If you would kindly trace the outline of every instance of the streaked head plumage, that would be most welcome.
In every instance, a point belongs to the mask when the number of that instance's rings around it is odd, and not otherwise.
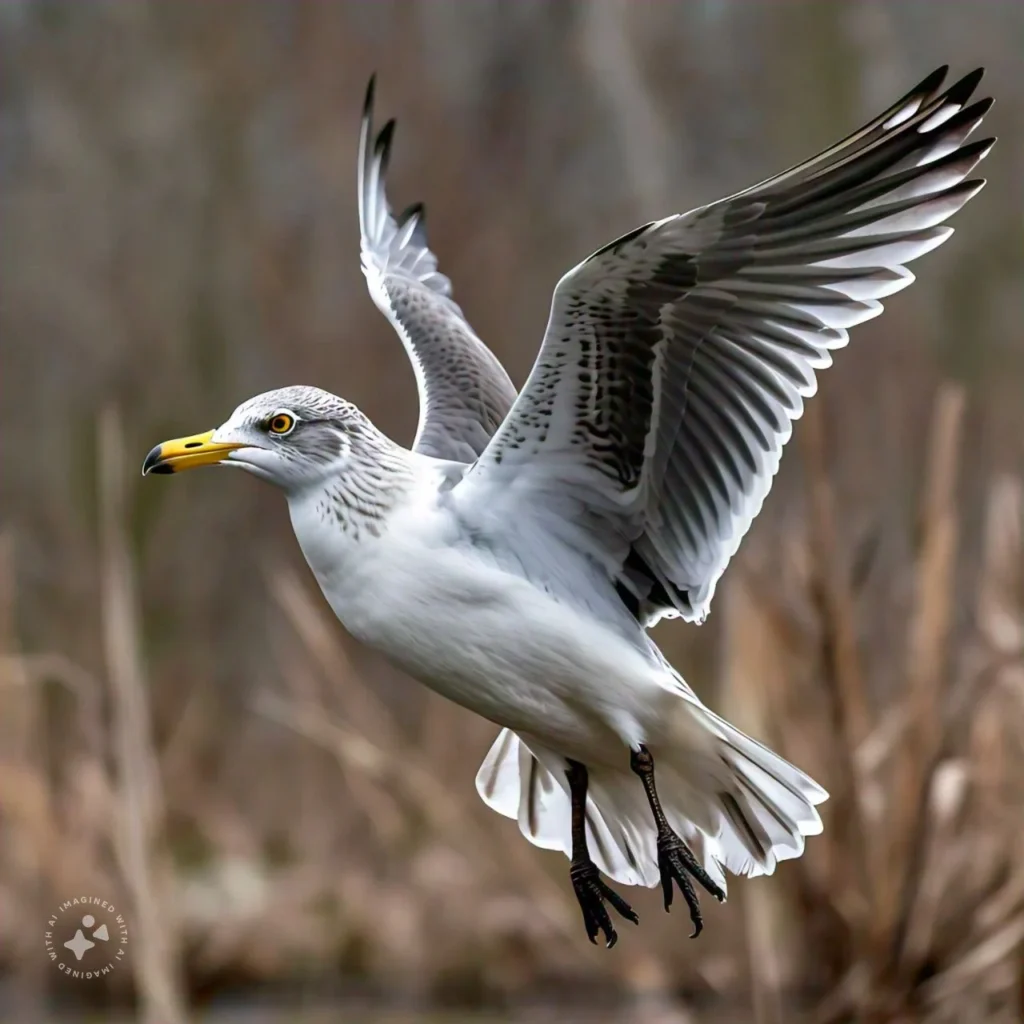
[[[150,451],[143,466],[143,473],[166,473],[213,463],[238,466],[289,491],[298,491],[344,469],[355,444],[379,436],[375,428],[354,405],[335,395],[312,386],[290,386],[257,395],[240,404],[222,425],[208,432],[166,442]]]

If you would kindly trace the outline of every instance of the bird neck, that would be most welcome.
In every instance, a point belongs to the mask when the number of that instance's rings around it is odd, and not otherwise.
[[[337,470],[303,491],[288,495],[289,510],[296,535],[307,561],[323,586],[325,579],[345,572],[347,564],[366,543],[382,537],[387,530],[391,514],[416,485],[416,456],[368,425],[369,429],[354,436],[351,450]]]

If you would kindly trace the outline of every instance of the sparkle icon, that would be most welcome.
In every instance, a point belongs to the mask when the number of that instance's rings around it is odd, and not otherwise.
[[[80,962],[87,951],[95,947],[97,943],[86,937],[82,928],[78,928],[73,938],[64,943],[64,947],[70,950],[74,953],[76,960]],[[92,933],[92,938],[102,941],[109,941],[109,933],[105,923]],[[91,915],[85,915],[82,919],[82,925],[87,929],[91,929],[95,924],[95,918]]]

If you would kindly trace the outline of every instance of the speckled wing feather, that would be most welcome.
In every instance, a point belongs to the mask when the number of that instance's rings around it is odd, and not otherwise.
[[[982,71],[970,74],[943,92],[944,67],[870,123],[813,159],[720,202],[640,227],[595,253],[563,278],[555,289],[547,331],[532,374],[508,418],[456,491],[464,507],[485,509],[492,523],[508,493],[507,518],[520,531],[531,514],[606,567],[628,606],[646,623],[668,613],[699,621],[706,615],[718,580],[769,492],[786,441],[833,350],[847,345],[849,328],[882,312],[881,300],[913,282],[905,265],[942,243],[953,231],[941,225],[985,184],[968,176],[995,140],[965,142],[991,105],[990,99],[969,103]]]
[[[374,80],[368,86],[360,137],[358,179],[361,262],[373,300],[396,329],[414,366],[421,406],[414,450],[439,458],[471,463],[482,451],[516,399],[516,392],[501,364],[474,332],[451,297],[451,281],[437,269],[437,259],[427,245],[422,204],[415,204],[395,218],[385,191],[385,178],[395,122],[390,120],[372,142]]]

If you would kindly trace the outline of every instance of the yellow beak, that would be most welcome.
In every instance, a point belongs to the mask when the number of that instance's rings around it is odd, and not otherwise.
[[[231,451],[244,447],[244,444],[229,442],[216,442],[212,440],[214,430],[203,433],[167,441],[153,448],[145,458],[142,469],[143,476],[153,473],[165,474],[218,463],[224,460]]]

